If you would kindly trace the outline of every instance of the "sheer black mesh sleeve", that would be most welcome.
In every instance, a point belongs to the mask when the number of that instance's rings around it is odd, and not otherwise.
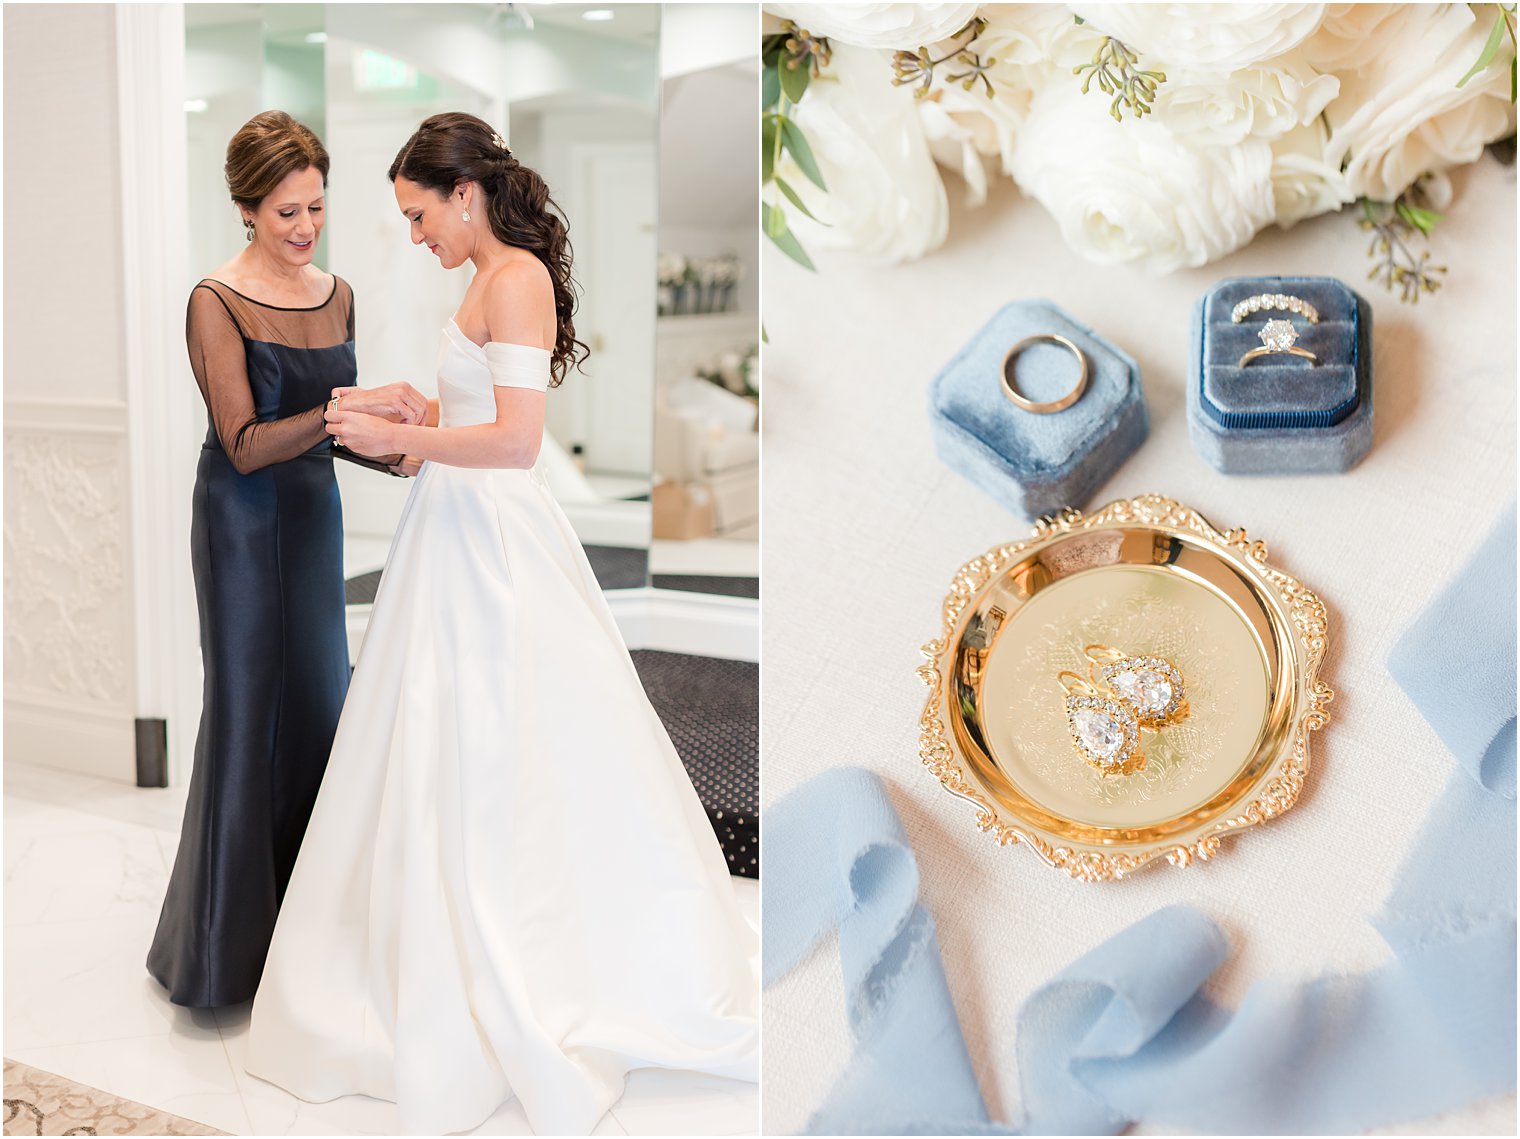
[[[188,307],[186,336],[191,365],[221,445],[236,469],[244,474],[302,455],[326,438],[323,403],[290,417],[261,422],[257,419],[248,376],[242,330],[222,295],[204,283],[192,291]]]

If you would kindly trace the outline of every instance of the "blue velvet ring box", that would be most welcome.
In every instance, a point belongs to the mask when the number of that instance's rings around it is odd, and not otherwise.
[[[948,363],[930,385],[931,425],[936,451],[943,462],[1008,509],[1031,519],[1068,507],[1081,508],[1147,437],[1148,415],[1136,362],[1046,299],[1006,304]],[[1088,386],[1072,407],[1044,415],[1020,409],[1007,398],[1002,387],[1002,366],[1009,349],[1024,338],[1045,333],[1064,335],[1081,349],[1088,361]],[[1059,344],[1040,341],[1019,353],[1014,369],[1020,393],[1034,402],[1055,401],[1073,389],[1079,368],[1071,352]]]
[[[1320,277],[1252,277],[1221,280],[1200,299],[1193,311],[1192,358],[1187,387],[1188,426],[1195,450],[1216,469],[1227,474],[1289,474],[1342,472],[1360,462],[1371,446],[1373,429],[1371,311],[1367,301],[1339,280]],[[1289,320],[1298,334],[1297,346],[1315,353],[1316,362],[1281,353],[1260,357],[1241,367],[1238,360],[1248,351],[1262,346],[1259,335],[1267,320]],[[1312,304],[1321,319],[1313,325],[1297,313],[1262,308],[1234,324],[1231,315],[1236,304],[1258,294],[1286,294]]]

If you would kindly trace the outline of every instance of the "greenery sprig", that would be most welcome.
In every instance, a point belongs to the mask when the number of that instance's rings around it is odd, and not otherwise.
[[[1516,5],[1497,5],[1497,16],[1478,59],[1471,68],[1457,83],[1457,88],[1462,88],[1472,79],[1488,67],[1499,52],[1506,34],[1516,49],[1516,54],[1512,56],[1510,68],[1511,78],[1511,101],[1515,103],[1517,92],[1517,63],[1520,59],[1520,43],[1517,39],[1516,26]],[[1478,5],[1472,5],[1476,13]]]
[[[922,98],[928,94],[934,81],[936,68],[952,63],[963,69],[943,77],[945,82],[958,83],[969,92],[980,82],[986,96],[991,99],[996,92],[988,73],[997,60],[991,57],[983,61],[979,52],[970,50],[989,24],[984,18],[978,16],[946,41],[952,45],[948,53],[940,59],[934,59],[926,46],[920,45],[916,52],[901,50],[895,52],[892,59],[895,87],[916,82],[915,98]],[[964,43],[955,43],[969,34]]]
[[[1074,67],[1073,75],[1086,75],[1080,91],[1086,95],[1095,77],[1102,92],[1114,96],[1109,110],[1117,122],[1123,119],[1122,107],[1127,107],[1137,120],[1150,112],[1158,85],[1166,80],[1165,72],[1138,69],[1139,55],[1121,41],[1111,36],[1104,36],[1089,63]]]
[[[1417,252],[1410,246],[1417,233],[1426,242],[1442,215],[1429,207],[1420,183],[1416,182],[1391,203],[1377,202],[1364,198],[1361,202],[1363,214],[1358,225],[1373,234],[1367,255],[1375,261],[1368,274],[1369,279],[1381,282],[1389,291],[1399,291],[1401,301],[1417,303],[1421,295],[1436,292],[1441,286],[1446,266],[1430,264],[1430,251],[1422,249]]]
[[[789,112],[801,101],[812,79],[819,78],[833,56],[828,38],[814,35],[790,21],[783,21],[781,33],[765,37],[762,42],[762,186],[774,183],[784,198],[802,214],[823,225],[805,205],[795,189],[776,173],[784,153],[790,155],[805,177],[821,190],[828,188],[804,134]],[[788,224],[783,208],[761,201],[762,227],[767,237],[789,257],[809,270],[816,268]]]

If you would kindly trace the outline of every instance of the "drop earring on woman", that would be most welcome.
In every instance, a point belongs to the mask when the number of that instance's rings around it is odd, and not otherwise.
[[[246,239],[251,242],[253,240],[255,231],[255,225],[252,219],[246,218],[244,220]]]
[[[471,221],[471,216],[468,210],[464,209],[461,214],[462,221],[467,223]]]

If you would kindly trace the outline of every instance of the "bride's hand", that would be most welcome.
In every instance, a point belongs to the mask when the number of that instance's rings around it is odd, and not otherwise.
[[[330,407],[324,413],[327,432],[349,451],[368,456],[394,454],[397,450],[391,438],[392,425],[384,418],[347,408],[341,401],[337,411]]]
[[[332,389],[332,397],[340,399],[341,408],[389,419],[394,422],[420,426],[425,420],[428,409],[428,400],[409,383],[401,382],[375,388],[343,387]]]

